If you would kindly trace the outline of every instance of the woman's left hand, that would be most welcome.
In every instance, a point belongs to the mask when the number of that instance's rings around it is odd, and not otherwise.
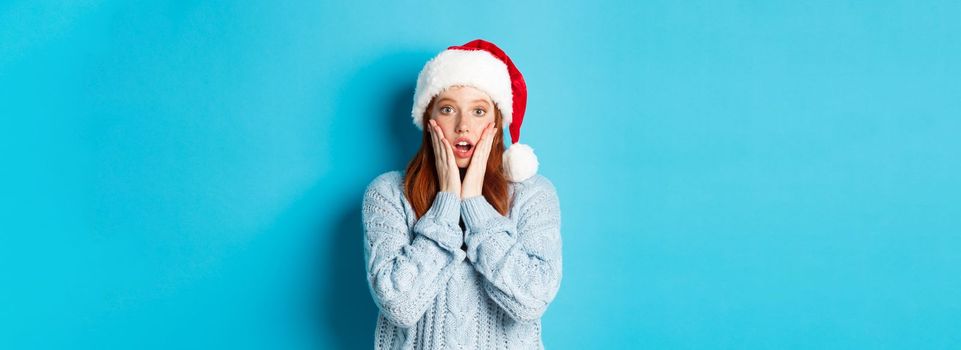
[[[492,122],[485,128],[480,141],[477,145],[465,175],[462,185],[462,193],[461,198],[466,199],[470,197],[481,195],[489,156],[491,152],[494,136],[497,129],[494,127],[496,123]]]

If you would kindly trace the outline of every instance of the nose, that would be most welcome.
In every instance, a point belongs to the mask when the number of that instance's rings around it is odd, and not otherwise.
[[[469,131],[468,128],[467,121],[466,123],[466,118],[459,118],[455,130],[455,132],[460,133],[465,133]]]

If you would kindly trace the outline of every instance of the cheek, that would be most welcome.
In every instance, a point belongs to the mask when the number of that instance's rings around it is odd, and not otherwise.
[[[453,131],[453,127],[448,119],[449,118],[433,118],[433,119],[444,133],[445,136],[449,136]]]
[[[481,128],[486,125],[490,123],[495,121],[495,120],[493,116],[494,115],[488,114],[483,117],[472,116],[470,124],[471,126],[476,128],[480,127]]]
[[[486,118],[482,118],[482,120],[479,124],[478,122],[478,127],[482,129],[483,128],[489,124],[491,124],[495,123],[495,119],[492,114],[487,117]]]

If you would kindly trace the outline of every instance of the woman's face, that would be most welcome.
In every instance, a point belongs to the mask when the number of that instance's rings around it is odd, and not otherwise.
[[[487,94],[475,88],[467,86],[452,86],[436,96],[429,117],[437,122],[449,144],[453,146],[456,163],[459,168],[464,168],[468,167],[476,145],[480,140],[484,128],[495,121],[495,105]]]

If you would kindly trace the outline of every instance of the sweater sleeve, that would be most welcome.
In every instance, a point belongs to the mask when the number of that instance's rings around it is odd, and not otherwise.
[[[527,321],[540,318],[558,291],[561,279],[562,267],[559,202],[553,185],[544,178],[519,209],[517,223],[502,215],[482,196],[471,197],[463,200],[461,208],[467,230],[466,240],[467,256],[477,271],[485,277],[484,287],[491,298],[516,320]]]
[[[460,200],[459,196],[451,192],[439,192],[430,208],[415,224],[412,231],[408,228],[402,208],[391,193],[391,187],[381,181],[369,185],[365,193],[362,212],[365,235],[364,250],[368,283],[375,303],[389,321],[402,328],[410,328],[418,322],[452,273],[456,264],[464,260],[467,254],[460,249],[463,239],[461,230],[458,225]]]

